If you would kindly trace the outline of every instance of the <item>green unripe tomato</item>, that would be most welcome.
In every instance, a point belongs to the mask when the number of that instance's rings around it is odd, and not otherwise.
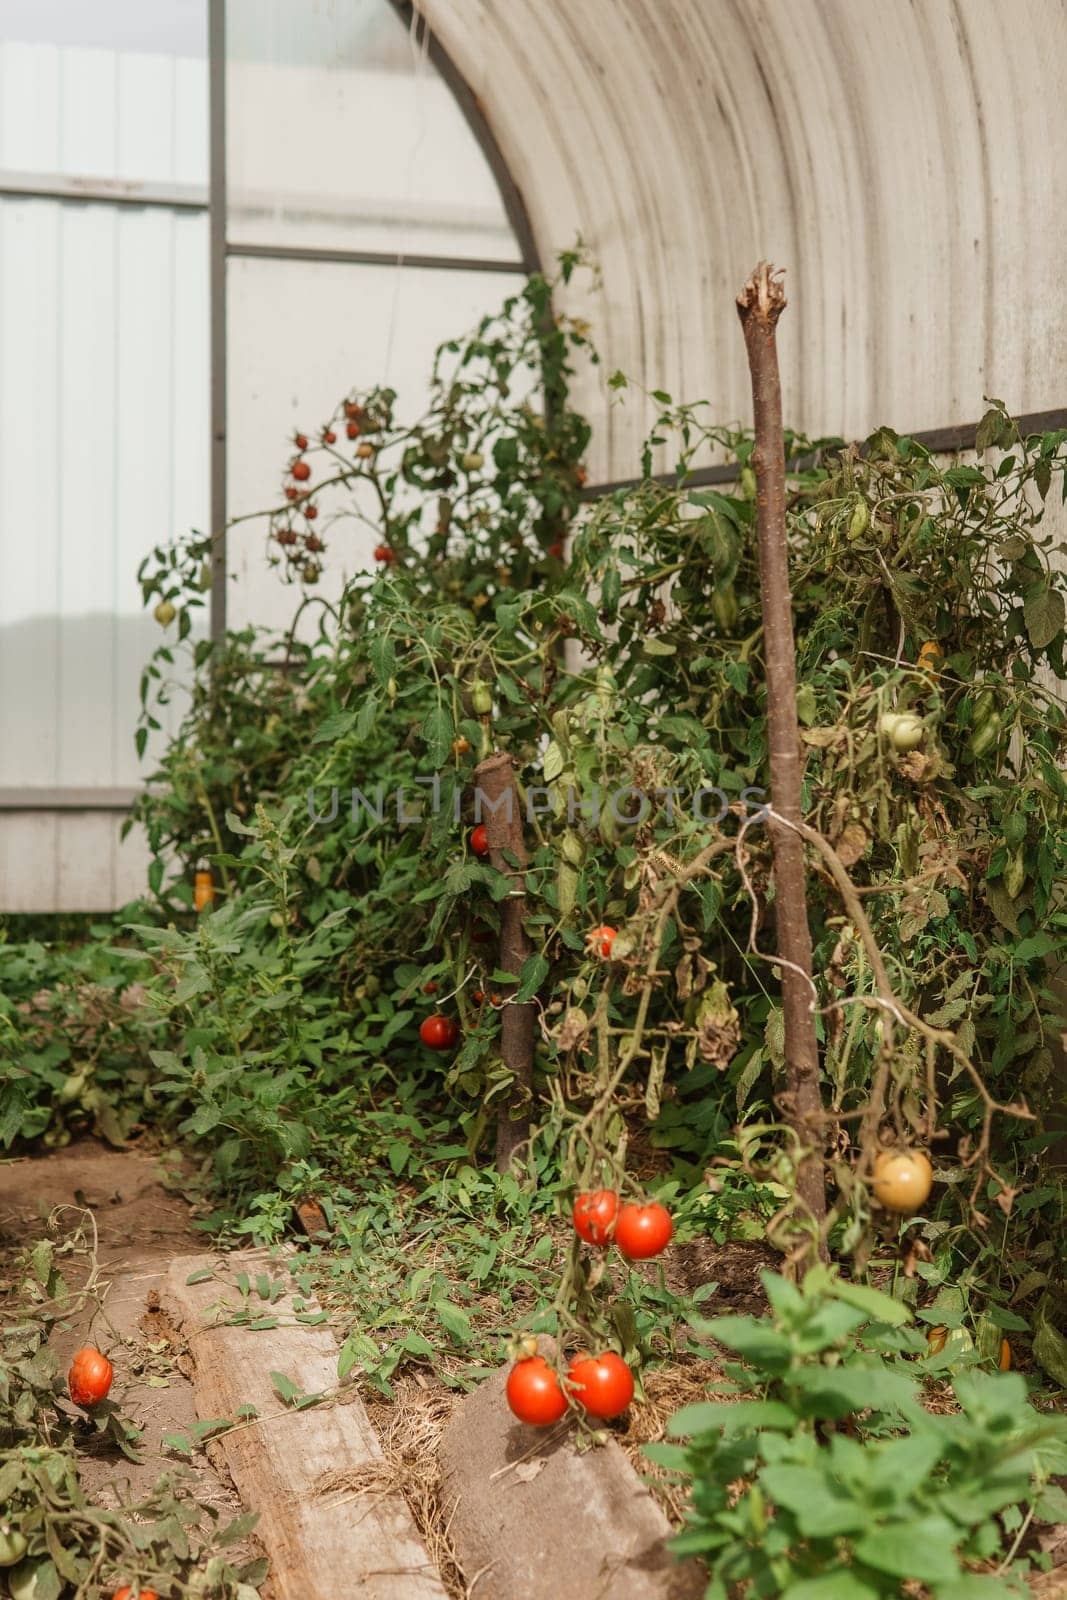
[[[25,1555],[28,1548],[28,1543],[25,1537],[19,1530],[5,1524],[0,1526],[0,1567],[10,1567],[21,1561]]]
[[[757,499],[757,482],[755,473],[751,467],[747,466],[742,469],[740,476],[740,484],[743,497],[750,500]]]
[[[996,742],[1000,734],[1002,725],[999,713],[994,712],[983,721],[975,725],[965,747],[965,753],[969,760],[974,761],[980,759]]]
[[[481,452],[475,451],[464,453],[462,460],[462,465],[465,470],[471,472],[480,470],[484,464],[484,458]]]
[[[894,750],[901,753],[915,749],[922,741],[924,734],[924,726],[921,718],[914,713],[906,712],[902,713],[886,712],[879,718],[879,728]]]
[[[60,1104],[70,1104],[81,1099],[86,1083],[86,1076],[84,1071],[76,1071],[68,1076],[58,1091],[57,1098]]]
[[[10,1571],[7,1579],[11,1600],[39,1600],[43,1592],[38,1583],[38,1573],[46,1563],[43,1557],[35,1557],[21,1562]]]
[[[283,929],[286,925],[286,919],[283,913],[279,910],[275,910],[270,913],[269,922],[272,927],[279,930]]]
[[[850,541],[858,540],[867,530],[869,525],[869,512],[866,502],[858,498],[853,508],[848,527],[847,536]]]
[[[711,607],[718,628],[726,635],[732,634],[737,622],[739,609],[733,584],[725,584],[715,589],[712,596]]]
[[[164,628],[168,627],[177,614],[175,606],[169,600],[161,600],[154,608],[153,614],[158,623]]]
[[[471,688],[471,701],[474,712],[480,716],[490,715],[493,708],[493,697],[490,685],[480,678],[476,678],[473,682]]]
[[[1015,899],[1021,893],[1026,881],[1025,846],[1020,845],[1005,869],[1003,876],[1004,887],[1011,898]]]

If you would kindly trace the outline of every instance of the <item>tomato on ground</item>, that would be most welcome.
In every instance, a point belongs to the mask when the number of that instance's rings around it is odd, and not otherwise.
[[[68,1372],[68,1388],[71,1400],[77,1405],[90,1408],[102,1401],[108,1393],[113,1379],[113,1368],[111,1362],[96,1347],[82,1347],[75,1354]]]
[[[453,1019],[442,1014],[433,1014],[423,1020],[419,1030],[421,1041],[431,1049],[444,1050],[452,1047],[459,1038],[459,1028]]]
[[[561,1419],[569,1407],[555,1371],[541,1356],[532,1356],[517,1362],[511,1369],[506,1383],[506,1398],[510,1409],[519,1420],[534,1426],[547,1426]]]
[[[591,1415],[604,1420],[618,1416],[627,1409],[634,1395],[634,1381],[630,1369],[620,1356],[613,1352],[606,1352],[598,1357],[581,1356],[575,1359],[568,1368],[568,1381],[575,1386],[575,1399]]]
[[[625,1256],[631,1260],[648,1259],[660,1254],[670,1241],[673,1230],[672,1216],[662,1204],[654,1202],[646,1205],[626,1204],[619,1210],[615,1226],[614,1241]]]
[[[599,1247],[605,1247],[611,1242],[619,1207],[618,1195],[614,1190],[603,1189],[579,1193],[574,1202],[572,1213],[573,1224],[577,1233],[586,1242]]]

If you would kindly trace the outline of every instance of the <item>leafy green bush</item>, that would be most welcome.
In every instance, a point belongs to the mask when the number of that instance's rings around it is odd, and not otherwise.
[[[1022,1375],[963,1370],[951,1349],[932,1357],[899,1301],[816,1268],[799,1289],[776,1275],[763,1274],[772,1317],[725,1316],[698,1323],[696,1331],[744,1358],[728,1364],[717,1398],[687,1406],[672,1417],[668,1433],[686,1443],[647,1445],[649,1458],[691,1487],[691,1505],[675,1552],[704,1558],[711,1574],[707,1600],[724,1600],[735,1593],[786,1600],[899,1600],[906,1580],[925,1584],[936,1600],[988,1600],[1029,1593],[1019,1577],[1027,1563],[1012,1564],[1023,1533],[1033,1520],[1061,1521],[1067,1513],[1067,1497],[1048,1478],[1067,1467],[1067,1421],[1032,1409]],[[924,1406],[923,1381],[951,1373],[958,1408]],[[1018,1536],[1001,1561],[1005,1535]]]

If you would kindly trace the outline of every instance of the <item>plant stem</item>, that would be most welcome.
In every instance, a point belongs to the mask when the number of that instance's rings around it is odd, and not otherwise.
[[[749,363],[754,407],[755,443],[751,458],[757,485],[757,529],[767,686],[770,782],[773,807],[786,821],[800,823],[802,774],[796,702],[796,671],[785,508],[785,451],[775,327],[786,303],[780,279],[766,262],[759,263],[737,300]],[[784,961],[781,971],[786,1073],[783,1111],[806,1153],[797,1170],[797,1197],[819,1229],[822,1252],[826,1202],[822,1155],[823,1112],[819,1079],[820,1067],[812,989],[812,942],[808,923],[803,840],[793,829],[771,823],[777,948]]]

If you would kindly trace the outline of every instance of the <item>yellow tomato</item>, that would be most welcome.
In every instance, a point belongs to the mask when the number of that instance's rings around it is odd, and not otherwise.
[[[921,1207],[929,1195],[933,1179],[932,1168],[924,1152],[914,1149],[882,1151],[875,1161],[872,1185],[874,1196],[880,1205],[890,1211],[912,1214]]]

